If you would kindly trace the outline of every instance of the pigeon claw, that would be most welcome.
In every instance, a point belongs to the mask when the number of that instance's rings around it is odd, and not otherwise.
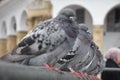
[[[45,67],[49,70],[53,70],[53,67],[52,66],[48,64],[44,64]]]
[[[62,74],[63,72],[59,69],[52,66],[48,64],[44,64],[44,65],[48,70],[52,70]]]
[[[89,79],[96,80],[101,80],[99,78],[93,75],[88,76],[91,78]]]
[[[58,68],[54,68],[53,70],[59,73],[63,74],[63,72],[59,69]]]
[[[84,73],[76,72],[74,69],[70,68],[69,67],[70,72],[80,78],[87,78],[88,75]]]

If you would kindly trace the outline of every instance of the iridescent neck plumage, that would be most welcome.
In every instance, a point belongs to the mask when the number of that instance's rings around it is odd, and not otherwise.
[[[79,32],[79,30],[78,25],[74,22],[70,21],[72,22],[61,20],[59,20],[59,26],[65,31],[68,36],[72,38],[76,38]]]

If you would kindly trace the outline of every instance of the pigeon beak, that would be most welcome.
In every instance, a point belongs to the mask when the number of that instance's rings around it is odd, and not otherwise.
[[[76,20],[75,17],[70,17],[68,18],[72,21],[75,21]]]

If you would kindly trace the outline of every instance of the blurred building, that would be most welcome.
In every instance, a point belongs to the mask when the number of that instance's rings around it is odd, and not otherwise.
[[[111,47],[116,46],[120,46],[120,40],[119,42],[120,36],[120,0],[108,0],[110,1],[104,0],[91,0],[93,1],[87,0],[0,0],[0,56],[4,55],[6,53],[11,51],[15,46],[23,37],[28,31],[32,29],[40,22],[45,20],[56,16],[62,9],[67,8],[72,8],[76,13],[77,17],[77,21],[80,23],[85,23],[89,28],[89,29],[93,35],[94,39],[94,40],[99,46],[101,51],[105,51]]]

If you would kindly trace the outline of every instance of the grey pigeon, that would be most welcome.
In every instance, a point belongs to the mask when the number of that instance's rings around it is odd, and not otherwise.
[[[64,56],[60,59],[58,61],[56,64],[57,67],[58,64],[63,66],[60,67],[61,70],[68,71],[69,69],[70,68],[71,68],[78,72],[82,72],[86,73],[90,75],[96,75],[100,72],[103,71],[104,66],[105,62],[103,58],[103,56],[99,50],[98,47],[93,41],[91,37],[90,32],[89,34],[86,30],[82,30],[80,27],[79,33],[73,46],[71,50]]]
[[[58,16],[52,19],[45,21],[41,23],[34,29],[27,34],[13,50],[11,55],[20,55],[18,56],[23,55],[30,55],[30,57],[27,56],[27,57],[23,59],[24,58],[16,59],[18,60],[12,59],[10,60],[15,60],[12,62],[17,62],[24,63],[24,61],[29,60],[34,57],[38,56],[40,58],[39,61],[42,62],[46,61],[46,55],[48,56],[49,54],[50,58],[49,56],[50,61],[57,56],[61,55],[65,55],[61,52],[68,50],[72,47],[77,36],[79,32],[78,24],[76,23],[74,19],[75,15],[74,11],[71,9],[65,8],[67,9],[63,9],[58,15]],[[32,58],[31,56],[32,54]],[[13,58],[12,56],[11,58]],[[34,63],[34,60],[33,61]],[[31,63],[32,65],[32,62]]]

